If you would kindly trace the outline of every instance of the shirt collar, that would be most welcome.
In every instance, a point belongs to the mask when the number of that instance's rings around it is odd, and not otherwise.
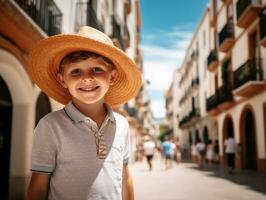
[[[72,102],[70,102],[65,106],[64,110],[66,114],[72,121],[76,123],[88,121],[94,121],[91,118],[86,116],[77,109]],[[111,122],[115,122],[115,120],[114,115],[112,109],[108,104],[104,104],[104,105],[107,110],[106,120],[110,120]]]

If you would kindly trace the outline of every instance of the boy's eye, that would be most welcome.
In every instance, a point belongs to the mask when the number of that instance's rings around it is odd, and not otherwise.
[[[92,69],[92,73],[102,73],[104,70],[102,68],[98,67],[95,67]]]
[[[76,75],[80,75],[81,74],[81,70],[79,69],[75,69],[71,71],[70,74],[76,76]]]

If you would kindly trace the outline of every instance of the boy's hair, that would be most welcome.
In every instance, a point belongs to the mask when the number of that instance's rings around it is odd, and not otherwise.
[[[59,66],[59,73],[63,73],[64,71],[64,66],[69,64],[71,63],[75,63],[80,61],[85,60],[89,58],[101,58],[101,61],[107,65],[111,69],[115,69],[115,66],[112,61],[111,61],[107,58],[96,53],[91,52],[87,51],[75,51],[77,52],[72,52],[64,57],[61,62]]]

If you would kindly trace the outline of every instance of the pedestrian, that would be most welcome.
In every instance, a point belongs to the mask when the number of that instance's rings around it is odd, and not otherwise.
[[[235,155],[237,152],[237,145],[232,135],[229,135],[227,139],[226,139],[224,143],[225,147],[225,151],[227,158],[228,173],[231,174],[233,173],[235,166]]]
[[[208,140],[208,143],[206,151],[206,159],[208,163],[209,166],[211,166],[214,158],[214,149],[212,148],[214,148],[211,140]]]
[[[65,105],[63,109],[49,114],[40,120],[34,132],[31,163],[32,174],[26,199],[62,199],[66,200],[79,199],[99,200],[108,199],[134,199],[133,188],[133,182],[129,171],[128,164],[130,154],[129,125],[126,119],[120,114],[113,112],[112,108],[126,102],[134,97],[138,92],[141,85],[141,74],[134,62],[124,53],[112,44],[112,40],[105,34],[91,27],[85,26],[80,28],[78,34],[63,34],[50,37],[41,41],[34,47],[29,56],[29,65],[28,70],[34,82],[50,97]]]
[[[149,136],[148,138],[144,139],[146,140],[143,145],[144,151],[145,156],[149,167],[150,172],[152,169],[152,161],[154,156],[155,150],[156,145],[155,144],[150,138]]]
[[[169,137],[166,137],[164,142],[162,144],[162,148],[163,154],[165,161],[165,169],[168,169],[172,167],[172,157],[171,159],[172,151],[172,147],[173,149],[172,142],[167,138]]]
[[[192,161],[196,163],[198,162],[198,152],[196,146],[197,145],[193,143],[191,146],[191,153]]]
[[[204,163],[206,150],[206,146],[204,142],[200,139],[198,139],[198,141],[196,145],[196,148],[198,152],[198,161],[199,167],[200,167],[202,168]]]

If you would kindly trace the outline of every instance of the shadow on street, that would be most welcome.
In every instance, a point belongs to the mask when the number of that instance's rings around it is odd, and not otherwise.
[[[266,194],[266,174],[261,173],[253,171],[243,170],[236,170],[233,174],[229,174],[225,166],[222,166],[214,165],[209,166],[205,163],[204,167],[202,168],[198,167],[194,165],[189,166],[189,168],[203,172],[209,172],[205,174],[207,176],[225,179],[235,183],[241,185],[245,186],[250,189],[261,193]],[[182,163],[190,163],[192,164],[194,162],[186,161]]]

